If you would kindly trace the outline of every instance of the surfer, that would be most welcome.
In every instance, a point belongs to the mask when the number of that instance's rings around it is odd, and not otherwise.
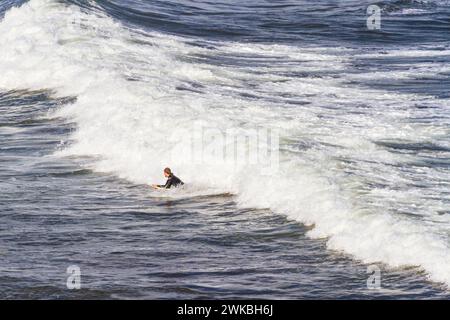
[[[173,174],[170,168],[165,168],[163,172],[164,172],[164,175],[167,179],[166,183],[164,185],[160,185],[154,184],[151,186],[155,189],[168,189],[172,187],[177,187],[184,184],[180,179]]]

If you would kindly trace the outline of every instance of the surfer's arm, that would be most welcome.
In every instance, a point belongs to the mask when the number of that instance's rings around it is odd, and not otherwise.
[[[172,185],[172,179],[169,178],[165,184],[166,185],[159,185],[155,184],[151,186],[155,189],[169,189]]]
[[[169,189],[172,185],[172,179],[170,178],[166,181],[165,185],[162,185],[161,188]]]

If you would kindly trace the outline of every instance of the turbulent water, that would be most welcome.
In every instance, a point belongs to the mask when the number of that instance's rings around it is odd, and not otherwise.
[[[2,0],[0,10],[0,298],[442,298],[449,299],[450,266],[450,1],[377,1],[381,11],[381,30],[368,30],[366,25],[368,1],[244,1],[32,0],[28,1]],[[222,161],[214,154],[201,163],[188,159],[189,143],[205,142],[193,133],[201,126],[224,132],[230,129],[251,137],[259,127],[279,134],[279,161],[276,168]],[[164,183],[161,170],[168,165],[186,182],[185,188],[163,192],[150,190],[148,183]],[[66,286],[69,265],[81,268],[81,290],[69,290]],[[381,288],[371,290],[366,283],[374,264],[381,269]],[[209,146],[222,148],[225,142],[211,139]]]

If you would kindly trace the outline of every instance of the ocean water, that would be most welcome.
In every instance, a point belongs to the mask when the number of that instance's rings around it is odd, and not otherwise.
[[[198,299],[258,298],[271,299],[355,299],[384,298],[449,299],[450,268],[450,1],[380,1],[381,30],[369,30],[366,26],[368,1],[239,1],[175,0],[171,1],[117,0],[2,0],[0,10],[0,299],[21,299]],[[190,143],[205,143],[196,133],[200,127],[252,136],[256,127],[278,133],[279,153],[276,169],[238,161],[222,162],[218,152],[200,162],[188,158]],[[168,165],[186,182],[185,188],[164,192],[152,190],[148,184],[165,182],[160,171]],[[67,286],[69,266],[77,266],[81,274],[81,289],[70,290]],[[374,267],[380,269],[380,288],[371,288],[367,282]],[[208,148],[222,149],[226,142],[208,139]]]

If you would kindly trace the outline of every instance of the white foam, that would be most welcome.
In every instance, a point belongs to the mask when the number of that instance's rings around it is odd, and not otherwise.
[[[448,245],[448,219],[442,216],[434,218],[439,203],[431,199],[442,191],[431,185],[443,177],[431,169],[428,173],[429,208],[413,211],[423,200],[417,192],[410,192],[406,184],[415,182],[416,174],[402,171],[408,161],[415,161],[411,156],[395,154],[373,143],[378,140],[401,141],[432,140],[446,129],[440,124],[424,126],[407,120],[416,115],[411,109],[411,105],[431,102],[448,107],[448,102],[422,96],[372,90],[346,84],[345,70],[352,67],[348,62],[352,54],[348,49],[303,48],[286,46],[225,43],[215,43],[215,50],[190,46],[183,38],[128,29],[100,13],[84,14],[75,6],[67,7],[50,0],[31,0],[21,7],[9,10],[0,24],[0,87],[8,89],[53,89],[58,96],[77,96],[76,102],[59,110],[56,114],[76,122],[78,128],[71,136],[72,144],[57,155],[99,156],[92,166],[97,171],[111,172],[137,183],[159,182],[161,167],[170,166],[191,185],[177,196],[182,196],[229,191],[235,194],[239,205],[245,207],[267,208],[301,222],[316,226],[308,235],[312,237],[327,237],[328,248],[346,252],[368,263],[383,262],[393,266],[416,265],[425,269],[432,280],[450,284],[450,251]],[[193,163],[185,159],[186,145],[179,143],[200,123],[222,130],[233,128],[247,130],[259,126],[280,130],[283,151],[280,158],[280,169],[276,172],[262,172],[259,167],[216,161],[213,156],[206,164]],[[259,67],[217,66],[196,58],[198,54],[205,56],[231,56],[241,54],[271,59],[272,63]],[[340,77],[298,78],[290,76],[286,71],[313,72],[341,72]],[[283,99],[298,99],[310,104],[289,105]],[[406,208],[418,216],[398,215],[399,209]],[[198,92],[175,89],[195,84]],[[244,99],[239,93],[255,94],[258,99]],[[395,52],[390,55],[413,55],[409,52]],[[399,201],[390,201],[393,196]]]

